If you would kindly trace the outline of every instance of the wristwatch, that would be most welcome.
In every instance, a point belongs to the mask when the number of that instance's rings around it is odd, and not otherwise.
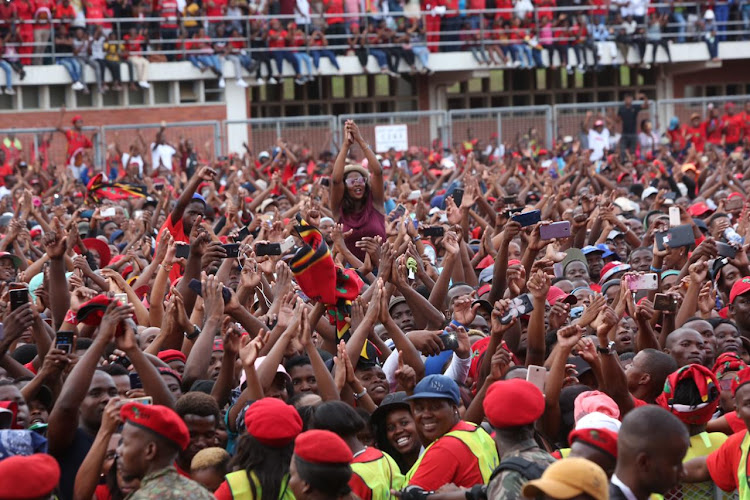
[[[614,341],[610,341],[607,345],[607,347],[600,347],[602,346],[597,347],[597,351],[600,353],[610,355],[614,353],[615,342]]]
[[[358,400],[364,397],[367,393],[367,389],[365,386],[362,391],[363,392],[353,394],[355,400]]]
[[[189,340],[194,340],[201,334],[201,330],[197,325],[193,325],[193,329],[191,333],[188,334],[186,331],[184,334],[185,338]]]

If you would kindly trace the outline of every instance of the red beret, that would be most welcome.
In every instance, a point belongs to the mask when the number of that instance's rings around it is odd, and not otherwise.
[[[157,356],[161,360],[167,363],[174,360],[179,360],[184,363],[186,362],[186,358],[185,354],[180,351],[173,349],[164,350],[159,352]]]
[[[730,291],[730,295],[729,300],[730,304],[733,304],[737,296],[742,295],[750,291],[750,277],[744,277],[741,279],[736,281],[733,285]]]
[[[490,424],[496,428],[502,428],[515,427],[532,424],[543,414],[545,406],[544,395],[536,386],[524,380],[517,379],[494,382],[487,391],[483,404],[485,414]]]
[[[737,373],[732,383],[732,395],[734,396],[737,390],[742,386],[750,382],[750,368],[745,368]]]
[[[600,450],[617,459],[617,443],[618,435],[614,432],[608,429],[594,428],[572,430],[569,436],[569,442],[572,446],[573,442],[577,440]]]
[[[182,378],[180,374],[176,371],[170,368],[169,368],[161,366],[157,368],[159,369],[158,370],[161,375],[169,375],[173,377],[181,384],[182,382]]]
[[[190,440],[189,432],[186,425],[176,412],[167,407],[158,405],[145,405],[133,402],[125,404],[121,409],[120,414],[122,421],[153,432],[171,441],[178,446],[181,450],[185,450],[189,444]]]
[[[322,464],[349,464],[353,459],[353,455],[349,447],[340,436],[334,433],[326,430],[319,430],[315,429],[299,434],[295,442],[294,454],[309,463]]]
[[[57,461],[50,455],[42,453],[27,456],[15,455],[0,461],[0,478],[13,479],[0,481],[0,498],[9,500],[22,499],[33,499],[49,496],[57,486],[61,475],[60,468]]]
[[[276,398],[267,397],[256,402],[250,406],[245,415],[245,424],[249,434],[263,444],[272,447],[282,447],[293,441],[302,430],[303,424],[300,416],[295,408]]]
[[[104,242],[96,238],[87,238],[82,240],[87,249],[96,251],[99,254],[101,266],[103,268],[107,266],[110,262],[111,258],[111,252],[109,246]]]
[[[92,326],[98,326],[103,318],[104,313],[109,305],[111,300],[107,295],[100,294],[81,305],[76,315],[79,323],[81,323]]]

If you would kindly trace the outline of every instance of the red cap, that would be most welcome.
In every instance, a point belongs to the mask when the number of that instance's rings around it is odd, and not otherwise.
[[[656,403],[669,411],[687,425],[704,425],[711,419],[719,404],[720,391],[718,381],[712,371],[702,365],[690,364],[680,368],[667,377],[662,394],[656,399]],[[700,396],[701,403],[694,406],[687,406],[684,402],[680,404],[674,400],[678,383],[691,380],[697,389]]]
[[[687,210],[688,214],[689,214],[693,217],[699,217],[704,214],[713,210],[704,202],[697,202],[690,206]]]
[[[730,305],[732,304],[737,296],[742,295],[750,291],[750,277],[744,277],[741,279],[736,281],[733,285],[730,291],[729,298]]]
[[[103,294],[100,294],[81,305],[76,314],[78,322],[91,326],[99,326],[105,312],[111,301],[109,297]]]
[[[560,301],[573,304],[578,302],[575,296],[568,294],[558,287],[552,285],[548,291],[547,300],[551,306]]]
[[[490,424],[496,428],[516,427],[533,424],[543,414],[545,406],[544,395],[536,386],[522,379],[512,379],[494,382],[487,391],[483,404],[485,414]],[[512,407],[515,411],[507,411]]]
[[[92,249],[96,251],[99,255],[101,263],[102,268],[106,266],[110,263],[111,257],[111,252],[109,246],[104,242],[96,238],[87,238],[82,240],[87,249]]]
[[[508,261],[508,267],[510,267],[522,264],[520,260],[516,259],[512,259]]]
[[[494,259],[491,255],[487,255],[477,264],[476,269],[480,269],[478,270],[484,269],[494,264]]]
[[[750,382],[750,368],[745,368],[737,373],[735,378],[732,382],[732,395],[734,396],[739,388],[744,385]]]
[[[480,297],[486,293],[490,292],[491,290],[492,285],[488,283],[484,284],[485,285],[480,286],[477,292],[477,296]]]
[[[734,109],[735,105],[733,102],[726,102],[724,108],[726,109],[724,110]]]
[[[348,464],[354,459],[351,450],[341,437],[334,433],[326,430],[320,430],[316,429],[304,432],[298,435],[295,442],[294,454],[306,462],[325,465]],[[325,446],[321,445],[325,442]]]
[[[168,349],[159,352],[157,356],[161,360],[166,363],[176,360],[180,360],[184,363],[186,362],[186,358],[185,354],[178,350],[172,349]]]
[[[580,429],[571,431],[569,435],[569,443],[572,445],[574,441],[579,441],[598,449],[614,458],[617,458],[617,443],[618,435],[614,432],[608,429],[594,428]]]
[[[71,122],[74,126],[77,121],[82,120],[82,116],[79,114],[77,114],[72,117]]]
[[[741,193],[737,192],[733,192],[727,196],[727,199],[731,199],[737,197],[743,199],[743,197]]]
[[[604,121],[600,119],[597,119],[594,123],[594,127],[601,126],[605,125],[604,124]]]
[[[177,413],[168,407],[157,405],[145,405],[138,403],[133,402],[125,404],[121,409],[120,414],[122,421],[152,432],[172,442],[179,447],[180,450],[185,450],[188,446],[190,442],[190,435],[187,426]]]
[[[300,415],[294,407],[276,398],[266,397],[252,404],[246,412],[245,417],[245,424],[249,434],[264,445],[277,448],[285,446],[294,440],[302,430],[303,425]]]
[[[43,453],[39,453],[27,456],[15,455],[0,461],[0,477],[13,480],[0,481],[0,498],[9,500],[42,498],[50,495],[56,488],[60,479],[61,472],[58,462],[50,455]]]

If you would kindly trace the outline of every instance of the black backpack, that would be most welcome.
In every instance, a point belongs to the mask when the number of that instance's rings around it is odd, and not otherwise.
[[[520,457],[512,457],[502,461],[498,467],[493,472],[490,478],[490,481],[496,477],[499,474],[505,471],[513,471],[519,473],[528,481],[540,478],[547,466],[547,463],[543,466]]]

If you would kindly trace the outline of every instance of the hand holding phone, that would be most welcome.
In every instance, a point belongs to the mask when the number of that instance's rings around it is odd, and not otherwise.
[[[29,303],[28,289],[24,287],[25,288],[13,289],[9,291],[10,298],[10,302],[11,312],[17,309],[23,305]]]
[[[64,331],[58,331],[56,334],[55,344],[55,348],[61,350],[67,354],[71,354],[74,349],[74,332]]]

